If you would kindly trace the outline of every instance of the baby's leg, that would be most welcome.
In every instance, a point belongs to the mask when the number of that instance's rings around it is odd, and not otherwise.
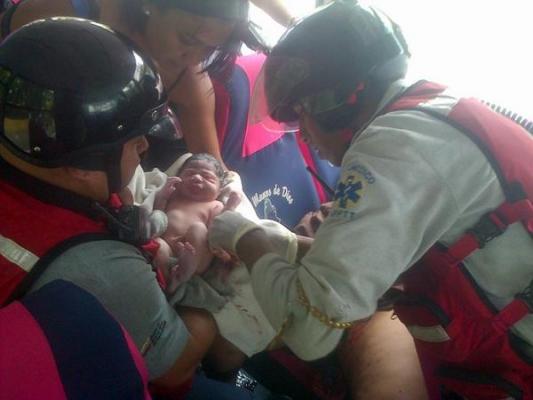
[[[170,295],[174,294],[178,287],[190,279],[195,274],[197,265],[195,251],[194,247],[189,242],[177,242],[174,247],[175,254],[174,263],[169,269],[169,276],[167,282],[166,293]]]
[[[172,262],[173,252],[170,246],[166,241],[161,238],[154,239],[158,242],[159,248],[153,260],[153,264],[162,274],[167,283],[169,279],[169,270],[171,266]]]
[[[191,224],[184,237],[184,241],[189,242],[194,247],[196,255],[196,273],[201,274],[207,270],[213,259],[213,255],[209,249],[207,237],[208,230],[206,224],[199,222]]]
[[[165,291],[168,295],[172,295],[182,283],[190,279],[195,272],[197,263],[194,247],[188,243],[184,243],[177,239],[172,240],[170,243],[160,237],[156,239],[160,246],[153,260],[154,265],[162,275],[166,284]]]

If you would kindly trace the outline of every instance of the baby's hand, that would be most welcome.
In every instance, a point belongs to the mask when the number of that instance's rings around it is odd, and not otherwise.
[[[164,199],[168,199],[176,189],[182,182],[182,179],[178,177],[168,177],[166,182],[162,189],[160,190],[158,194],[162,196]]]
[[[164,210],[168,201],[171,196],[176,190],[178,186],[182,183],[182,179],[178,177],[168,177],[166,182],[162,188],[158,191],[155,197],[154,205],[154,209]]]

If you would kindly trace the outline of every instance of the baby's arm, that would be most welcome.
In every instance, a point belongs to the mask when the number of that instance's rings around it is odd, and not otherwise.
[[[183,181],[178,177],[168,177],[166,182],[162,188],[156,193],[154,201],[154,207],[153,205],[154,210],[158,210],[165,211],[167,206],[168,201],[170,197],[174,192],[179,184]]]

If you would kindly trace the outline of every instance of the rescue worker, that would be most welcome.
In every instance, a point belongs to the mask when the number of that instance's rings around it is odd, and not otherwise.
[[[264,87],[257,88],[252,107],[283,123],[299,122],[301,134],[325,158],[342,168],[333,206],[311,245],[286,232],[286,246],[297,247],[302,258],[293,265],[271,253],[272,238],[253,223],[230,211],[216,217],[210,231],[210,246],[236,253],[250,268],[256,297],[273,326],[278,329],[285,344],[304,360],[318,359],[333,351],[348,336],[363,332],[364,321],[375,313],[379,299],[386,293],[396,301],[394,310],[414,338],[430,399],[533,399],[533,170],[533,137],[515,122],[474,99],[457,97],[447,87],[427,81],[412,83],[405,79],[410,54],[399,27],[377,10],[354,1],[338,1],[319,10],[288,31],[270,53],[263,70]],[[346,357],[352,347],[344,342],[341,350]],[[376,381],[375,386],[387,385],[387,381]],[[353,398],[358,396],[357,388],[351,389]]]
[[[174,134],[160,78],[150,61],[137,52],[127,40],[102,25],[82,19],[58,17],[31,23],[13,33],[0,46],[0,104],[1,110],[0,151],[0,304],[5,304],[58,279],[70,281],[94,296],[129,333],[145,360],[154,393],[174,398],[187,389],[191,378],[217,332],[214,320],[206,311],[183,309],[178,313],[169,306],[146,256],[144,225],[137,208],[121,206],[116,193],[129,182],[147,146],[146,134]]]

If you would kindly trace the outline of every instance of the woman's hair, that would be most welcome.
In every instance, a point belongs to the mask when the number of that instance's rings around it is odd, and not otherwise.
[[[161,10],[178,9],[200,16],[212,17],[230,21],[236,21],[237,23],[233,32],[227,41],[204,61],[203,72],[207,72],[211,75],[224,77],[228,76],[230,70],[233,65],[238,54],[242,43],[245,39],[249,30],[248,15],[248,0],[119,0],[121,12],[124,21],[132,31],[140,32],[144,32],[148,17],[143,10],[143,5],[148,3],[153,4]]]
[[[220,181],[220,185],[224,187],[226,174],[222,165],[220,161],[210,154],[208,153],[197,153],[192,155],[185,161],[183,163],[177,172],[177,176],[184,170],[186,166],[195,161],[205,161],[212,166],[216,176]]]

